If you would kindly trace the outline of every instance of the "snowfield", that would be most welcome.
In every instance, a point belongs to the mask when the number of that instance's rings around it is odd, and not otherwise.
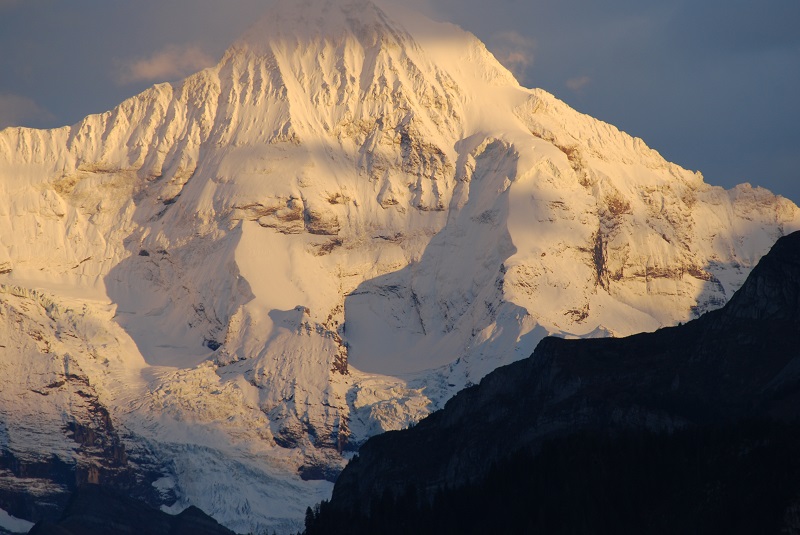
[[[522,88],[474,36],[457,28],[364,0],[282,2],[227,51],[218,64],[175,85],[159,84],[110,111],[57,130],[6,128],[0,139],[0,451],[38,467],[55,456],[85,481],[134,481],[147,485],[170,512],[195,504],[235,531],[298,530],[306,507],[328,496],[335,476],[358,445],[373,434],[410,425],[495,368],[527,356],[545,335],[576,337],[626,335],[684,321],[724,304],[777,237],[800,228],[800,211],[791,201],[745,184],[728,191],[705,184],[701,175],[668,162],[641,140],[576,111],[543,90]],[[44,503],[69,486],[39,473],[28,497]],[[22,474],[0,463],[0,498],[12,494]]]

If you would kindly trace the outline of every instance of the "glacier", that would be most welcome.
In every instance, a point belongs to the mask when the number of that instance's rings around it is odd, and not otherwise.
[[[175,84],[158,84],[103,114],[91,115],[75,125],[45,131],[14,127],[0,131],[0,437],[0,506],[22,519],[46,514],[70,486],[85,481],[148,489],[148,497],[172,512],[194,504],[236,531],[298,530],[306,507],[329,496],[334,478],[361,443],[376,433],[409,426],[497,367],[528,356],[541,338],[620,336],[676,324],[723,305],[776,238],[800,228],[800,211],[791,201],[745,184],[728,191],[705,183],[701,175],[666,161],[643,141],[573,109],[544,90],[523,88],[475,37],[459,28],[369,0],[282,1],[227,51],[218,64]],[[5,506],[24,480],[29,498],[25,516]],[[54,457],[67,468],[58,481],[45,474]]]

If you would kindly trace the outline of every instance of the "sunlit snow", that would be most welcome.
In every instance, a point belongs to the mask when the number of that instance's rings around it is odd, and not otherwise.
[[[69,392],[60,387],[47,396],[31,392],[65,375],[65,358],[84,373],[132,449],[145,444],[164,464],[158,490],[177,496],[173,511],[193,503],[238,532],[274,528],[297,531],[306,507],[328,496],[332,483],[300,479],[301,466],[336,471],[367,436],[413,423],[498,366],[528,356],[541,337],[625,335],[676,323],[722,305],[778,236],[800,228],[800,210],[787,200],[745,185],[728,191],[705,184],[701,175],[670,164],[640,140],[574,110],[544,91],[522,88],[475,37],[455,27],[363,1],[316,2],[286,2],[229,49],[219,64],[174,85],[160,84],[106,112],[54,131],[10,128],[0,132],[0,346],[0,415],[14,450],[75,459],[75,452],[47,435],[70,417]],[[48,314],[44,301],[65,312]]]

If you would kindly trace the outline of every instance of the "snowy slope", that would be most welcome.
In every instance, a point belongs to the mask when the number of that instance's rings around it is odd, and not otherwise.
[[[3,337],[2,363],[19,396],[4,386],[0,414],[16,414],[34,374],[61,374],[65,355],[80,366],[129,449],[146,451],[159,476],[155,488],[177,508],[193,503],[239,532],[273,526],[294,530],[307,505],[325,496],[347,453],[374,433],[408,425],[499,365],[527,356],[544,335],[589,336],[624,335],[676,323],[723,304],[777,237],[800,227],[800,210],[789,201],[746,185],[727,191],[704,184],[701,176],[667,162],[640,140],[573,110],[544,91],[522,88],[475,37],[459,29],[365,0],[281,3],[226,52],[220,63],[175,85],[159,84],[108,112],[56,130],[6,129],[0,135],[0,282],[15,290],[0,294],[4,306],[18,309],[30,293],[91,318],[91,327],[76,319],[72,328],[80,346],[46,351],[34,341]],[[3,448],[55,453],[66,462],[79,462],[62,446],[33,440],[6,415]],[[27,406],[48,416],[38,429],[53,434],[76,409],[67,402],[76,396],[65,391]],[[53,346],[62,320],[26,311],[0,316],[5,333],[29,324],[43,326],[42,338]],[[113,353],[99,368],[92,347]]]

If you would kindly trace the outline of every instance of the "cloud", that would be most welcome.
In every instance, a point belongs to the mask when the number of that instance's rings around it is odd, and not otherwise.
[[[493,34],[487,44],[489,48],[498,60],[520,80],[523,78],[528,68],[533,64],[534,58],[535,41],[532,39],[512,30],[508,30]]]
[[[22,96],[6,93],[0,95],[0,129],[12,126],[41,126],[47,122],[53,121],[55,118],[52,114],[37,104],[32,99]]]
[[[173,80],[193,73],[214,64],[215,60],[203,51],[199,45],[169,45],[147,57],[123,61],[118,64],[115,80],[118,84],[123,85],[138,82],[151,82]]]
[[[403,10],[426,14],[428,16],[434,16],[439,15],[439,11],[434,4],[434,0],[405,0],[402,2],[395,2],[391,0],[374,0],[374,3],[380,7],[381,9],[390,11],[399,6]]]
[[[591,78],[588,76],[579,76],[581,77],[572,78],[567,80],[566,83],[567,88],[577,93],[582,91],[585,87],[591,83]]]

